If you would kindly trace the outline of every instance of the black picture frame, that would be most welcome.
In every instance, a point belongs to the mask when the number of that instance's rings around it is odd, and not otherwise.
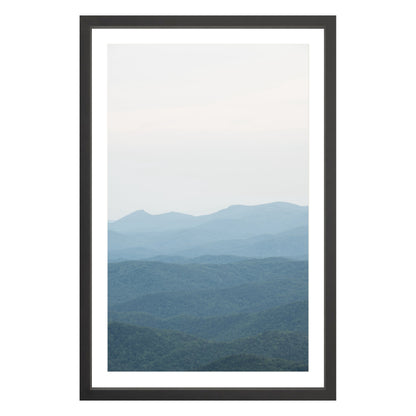
[[[80,23],[80,400],[336,400],[336,395],[336,16],[80,16]],[[259,28],[324,29],[324,213],[324,387],[320,388],[93,388],[91,383],[92,369],[92,311],[91,307],[92,287],[91,271],[92,245],[92,176],[91,172],[92,160],[92,30],[98,28]]]

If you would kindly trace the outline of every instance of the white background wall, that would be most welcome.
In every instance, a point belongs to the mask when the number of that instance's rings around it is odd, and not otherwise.
[[[327,415],[375,414],[384,411],[388,414],[410,414],[416,410],[413,398],[415,383],[415,244],[416,226],[415,222],[416,138],[415,131],[416,65],[414,16],[411,1],[239,1],[211,0],[198,5],[191,1],[74,1],[62,2],[39,0],[2,3],[1,9],[0,92],[1,108],[0,189],[1,281],[0,404],[3,414],[84,415],[143,414],[201,415],[220,414],[279,414],[303,415],[309,413]],[[338,19],[338,400],[334,402],[187,402],[79,402],[78,396],[78,19],[81,14],[336,14]]]

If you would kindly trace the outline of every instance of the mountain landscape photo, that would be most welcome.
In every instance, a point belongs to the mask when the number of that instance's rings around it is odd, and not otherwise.
[[[308,239],[309,195],[309,99],[309,44],[195,42],[178,44],[172,40],[166,44],[143,43],[109,44],[107,50],[107,149],[97,163],[107,163],[107,191],[105,196],[107,204],[108,260],[108,372],[159,372],[175,371],[222,372],[309,371],[308,327]]]
[[[141,209],[108,224],[108,371],[308,371],[308,207],[284,202],[276,202],[252,206],[234,205],[208,215],[190,215],[173,212],[154,216]]]

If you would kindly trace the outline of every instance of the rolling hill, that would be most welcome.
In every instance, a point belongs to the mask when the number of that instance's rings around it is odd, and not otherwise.
[[[188,264],[184,265],[149,262],[130,262],[109,264],[108,278],[109,310],[122,311],[146,312],[162,317],[166,317],[185,314],[195,314],[195,316],[212,316],[220,314],[228,314],[259,311],[275,306],[303,300],[307,298],[308,284],[308,263],[304,261],[293,261],[277,258],[251,260],[235,263],[215,265]]]
[[[307,301],[293,303],[282,305],[259,312],[251,314],[247,313],[241,314],[207,317],[209,318],[184,315],[167,318],[161,318],[147,313],[137,312],[125,312],[109,311],[109,321],[115,321],[142,327],[150,327],[158,329],[168,329],[182,332],[186,334],[210,340],[221,341],[228,341],[244,337],[253,336],[265,331],[275,330],[280,331],[295,331],[300,333],[307,334],[308,330],[308,305]]]
[[[119,303],[111,306],[110,311],[127,312],[133,311],[149,313],[159,317],[169,317],[187,314],[202,317],[258,312],[275,306],[304,300],[307,296],[307,284],[306,279],[301,278],[282,281],[279,285],[272,281],[263,281],[222,289],[216,289],[187,292],[163,292],[139,297],[124,303]]]
[[[226,365],[230,366],[230,356],[241,355],[251,357],[247,365],[252,365],[253,355],[257,360],[272,359],[278,359],[288,361],[298,368],[307,368],[308,349],[306,336],[295,332],[284,332],[272,331],[263,333],[255,337],[239,339],[228,343],[208,341],[173,331],[149,329],[115,322],[111,322],[108,329],[109,349],[109,371],[200,371],[201,367],[209,365],[216,367],[225,363],[218,360],[227,359]],[[204,371],[216,371],[208,368]],[[282,367],[281,371],[285,371]]]
[[[245,354],[239,354],[226,357],[202,366],[198,368],[198,371],[308,371],[308,365],[304,364],[276,358],[274,359]]]

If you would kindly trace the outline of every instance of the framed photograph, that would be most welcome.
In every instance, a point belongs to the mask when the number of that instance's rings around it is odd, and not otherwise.
[[[85,400],[336,400],[336,16],[80,16],[80,399]]]

